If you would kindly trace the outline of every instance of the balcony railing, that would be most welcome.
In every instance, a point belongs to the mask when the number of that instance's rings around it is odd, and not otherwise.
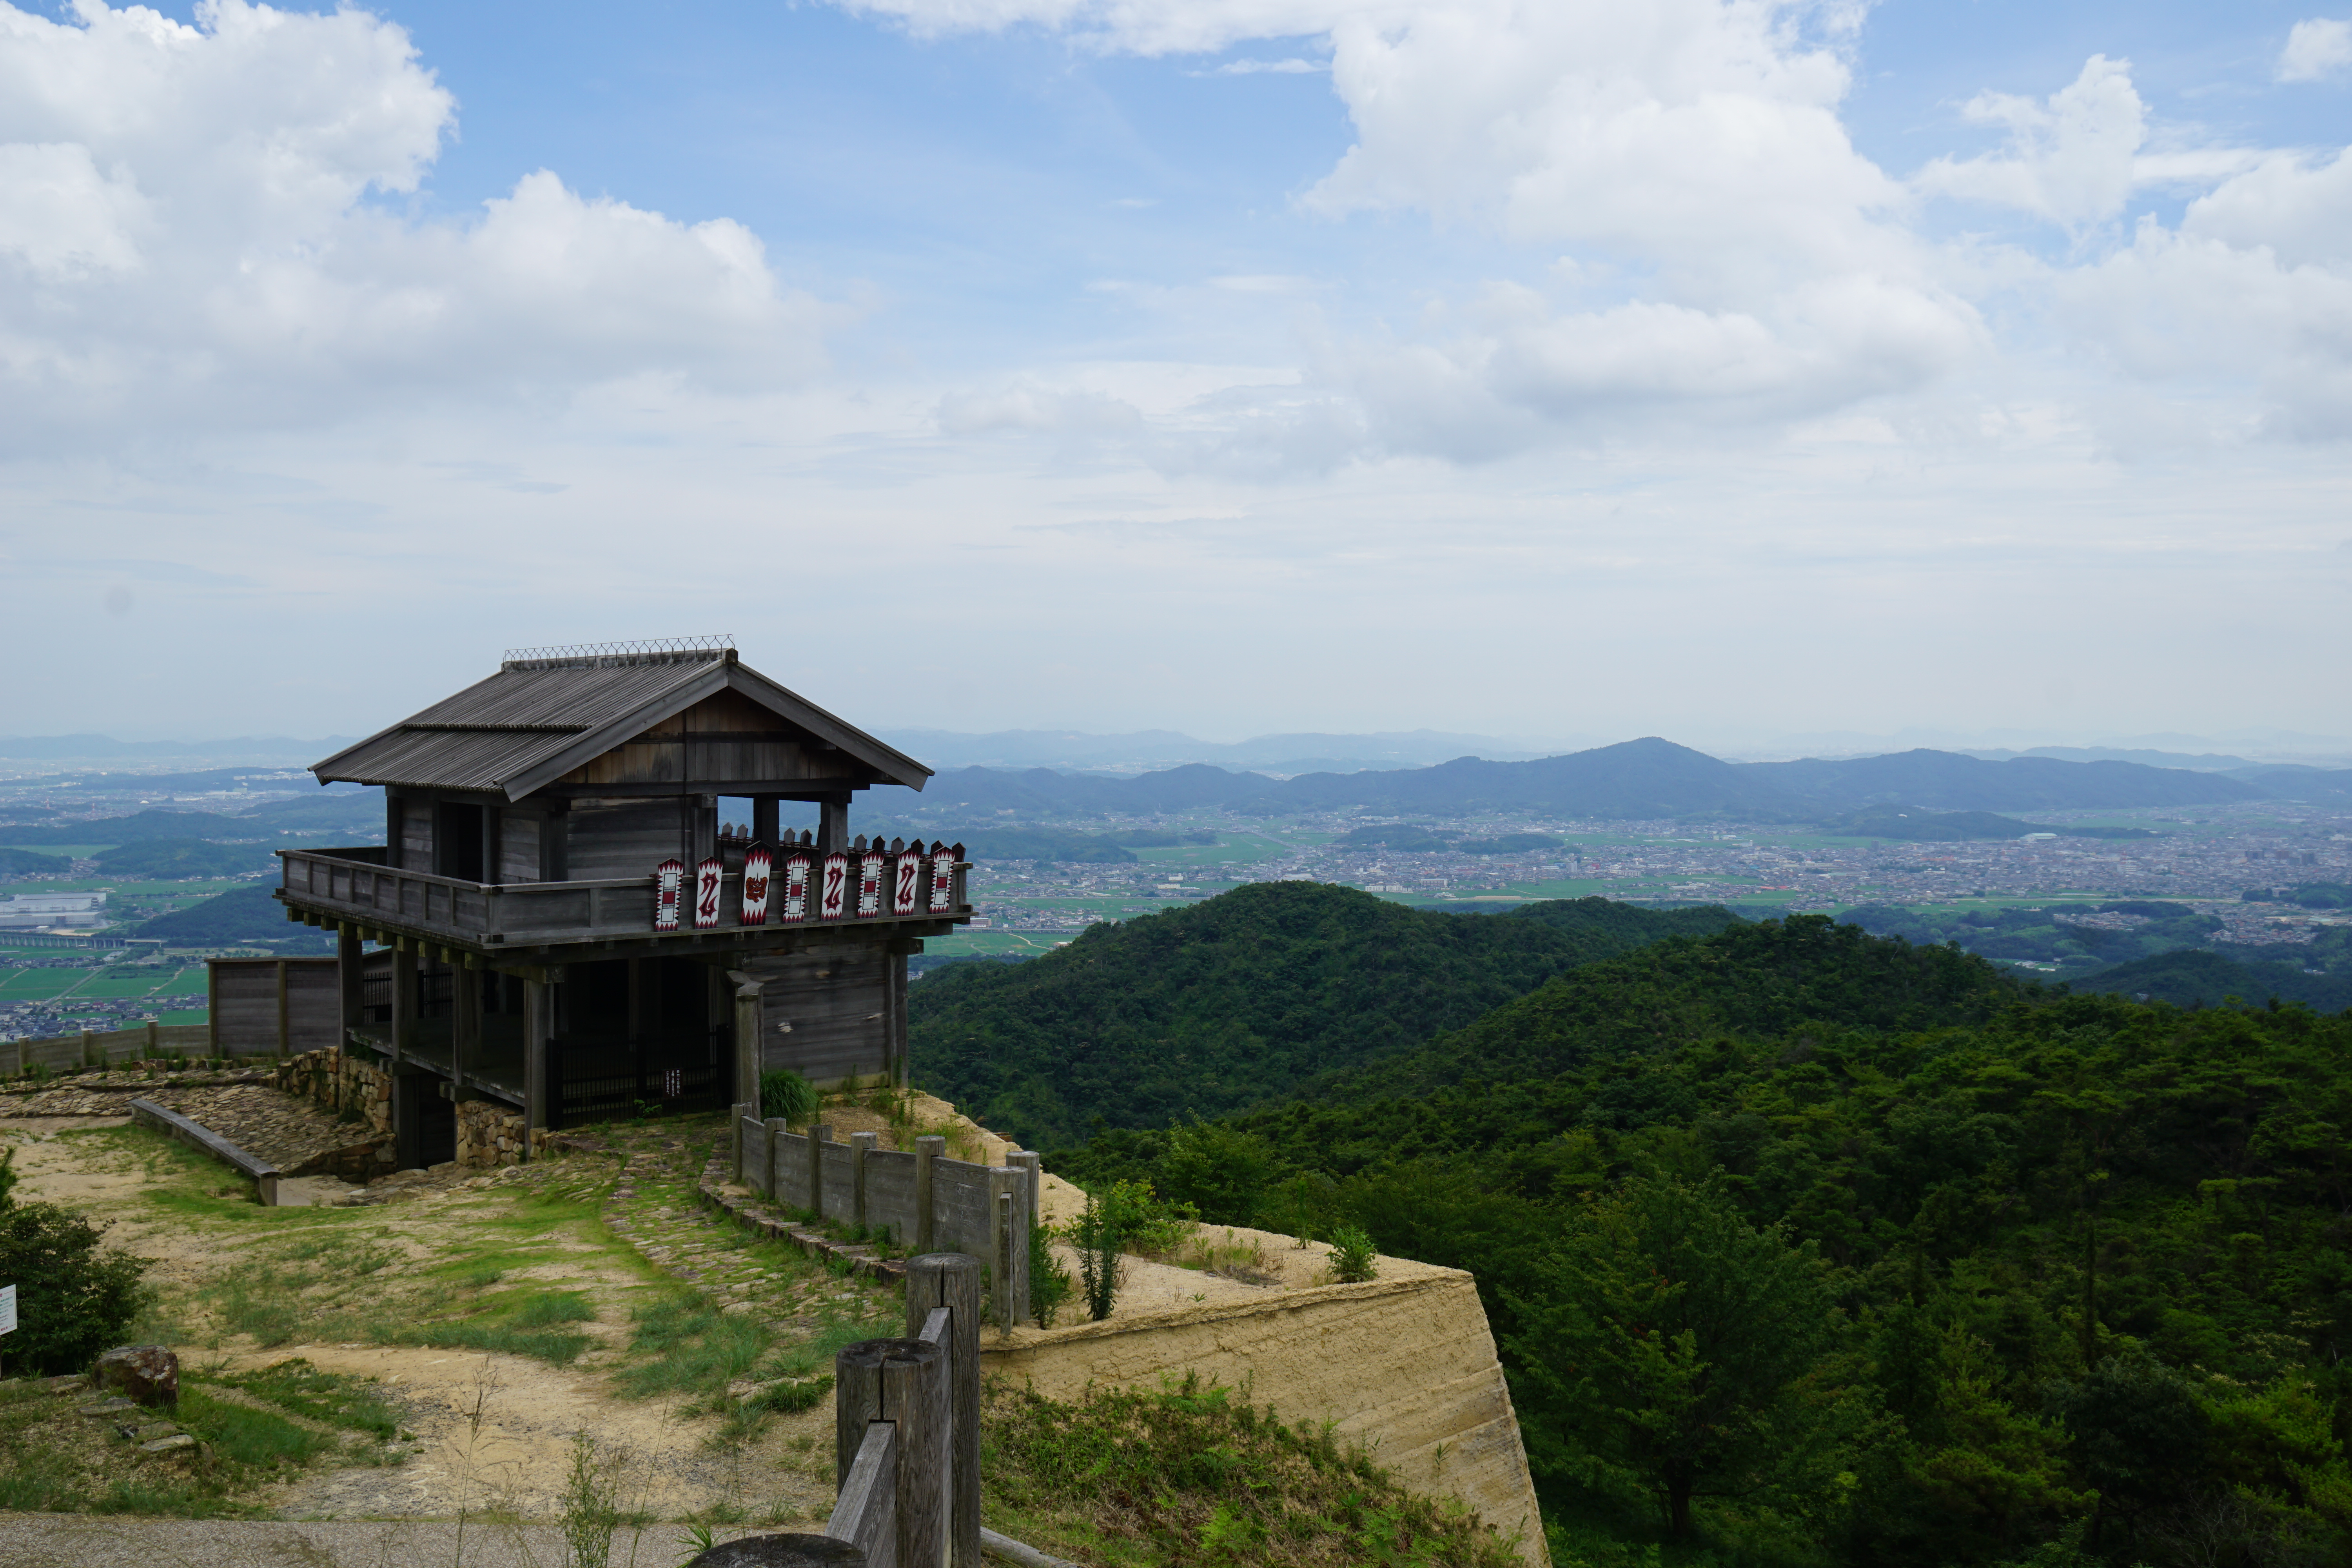
[[[961,847],[887,848],[877,845],[828,855],[799,850],[806,867],[806,881],[794,888],[789,850],[776,857],[761,920],[746,921],[743,872],[673,864],[636,878],[488,885],[384,866],[383,847],[281,851],[283,900],[303,911],[481,946],[531,946],[847,926],[866,930],[971,917]],[[665,911],[665,870],[673,870],[668,910]]]

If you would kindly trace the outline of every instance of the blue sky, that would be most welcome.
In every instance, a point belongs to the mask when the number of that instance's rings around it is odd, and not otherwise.
[[[1658,731],[1731,748],[1799,731],[2000,731],[2083,742],[2156,731],[2345,733],[2352,547],[2344,439],[2352,433],[2352,24],[2310,5],[1747,5],[1263,0],[883,0],[855,5],[391,5],[325,15],[236,4],[128,12],[85,5],[0,7],[0,537],[18,636],[77,654],[0,705],[0,733],[349,731],[413,709],[518,645],[727,628],[761,668],[874,725],[1261,731],[1431,727],[1590,741]],[[395,650],[355,673],[337,647]]]

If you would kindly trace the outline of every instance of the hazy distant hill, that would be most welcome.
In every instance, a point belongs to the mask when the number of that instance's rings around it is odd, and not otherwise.
[[[1832,761],[1816,760],[1744,764],[1741,769],[1795,801],[1820,809],[1850,809],[1871,805],[1903,805],[1950,811],[2018,811],[2170,806],[2230,803],[2267,797],[2261,787],[2219,774],[2111,761],[2076,762],[2030,756],[1990,762],[1953,752],[1920,749],[1885,756]]]
[[[1919,750],[1878,758],[1735,764],[1654,736],[1555,757],[1518,762],[1463,757],[1430,767],[1305,774],[1281,781],[1197,764],[1128,777],[970,768],[941,773],[922,794],[887,789],[873,791],[868,809],[895,820],[980,824],[993,816],[1135,815],[1224,805],[1270,815],[1359,809],[1390,815],[1459,816],[1485,811],[1524,812],[1563,816],[1661,818],[1715,816],[1761,821],[1822,820],[1888,806],[1974,813],[2223,804],[2270,797],[2264,786],[2229,776],[2112,761],[2080,763],[2034,756],[1993,763],[1953,752]],[[2306,774],[2326,782],[2344,776],[2294,769],[2299,787],[2311,789]]]

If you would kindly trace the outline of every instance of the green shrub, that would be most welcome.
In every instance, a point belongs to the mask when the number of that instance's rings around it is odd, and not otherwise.
[[[1055,1234],[1047,1226],[1033,1224],[1030,1248],[1030,1315],[1039,1328],[1052,1328],[1059,1310],[1076,1289],[1069,1268],[1050,1251]]]
[[[13,1368],[51,1374],[84,1370],[101,1350],[122,1342],[144,1302],[143,1261],[125,1254],[100,1252],[102,1231],[74,1212],[49,1203],[16,1203],[10,1193],[16,1182],[12,1150],[0,1157],[0,1280],[17,1285],[18,1331],[5,1339],[5,1351]]]
[[[1377,1274],[1376,1249],[1371,1237],[1359,1226],[1344,1226],[1334,1234],[1330,1264],[1334,1280],[1346,1283],[1365,1282],[1374,1279]]]
[[[818,1092],[801,1073],[789,1069],[768,1069],[760,1074],[759,1097],[761,1119],[766,1120],[782,1120],[788,1122],[804,1121],[814,1114],[819,1103]]]

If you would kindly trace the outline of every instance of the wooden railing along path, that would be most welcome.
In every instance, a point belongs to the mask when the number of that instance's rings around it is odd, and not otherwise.
[[[908,1264],[906,1303],[907,1336],[854,1343],[835,1356],[837,1505],[822,1535],[778,1534],[747,1537],[715,1547],[692,1560],[696,1568],[981,1568],[983,1552],[1034,1568],[1071,1567],[982,1528],[979,1477],[981,1264],[967,1255],[948,1252],[915,1258]]]

